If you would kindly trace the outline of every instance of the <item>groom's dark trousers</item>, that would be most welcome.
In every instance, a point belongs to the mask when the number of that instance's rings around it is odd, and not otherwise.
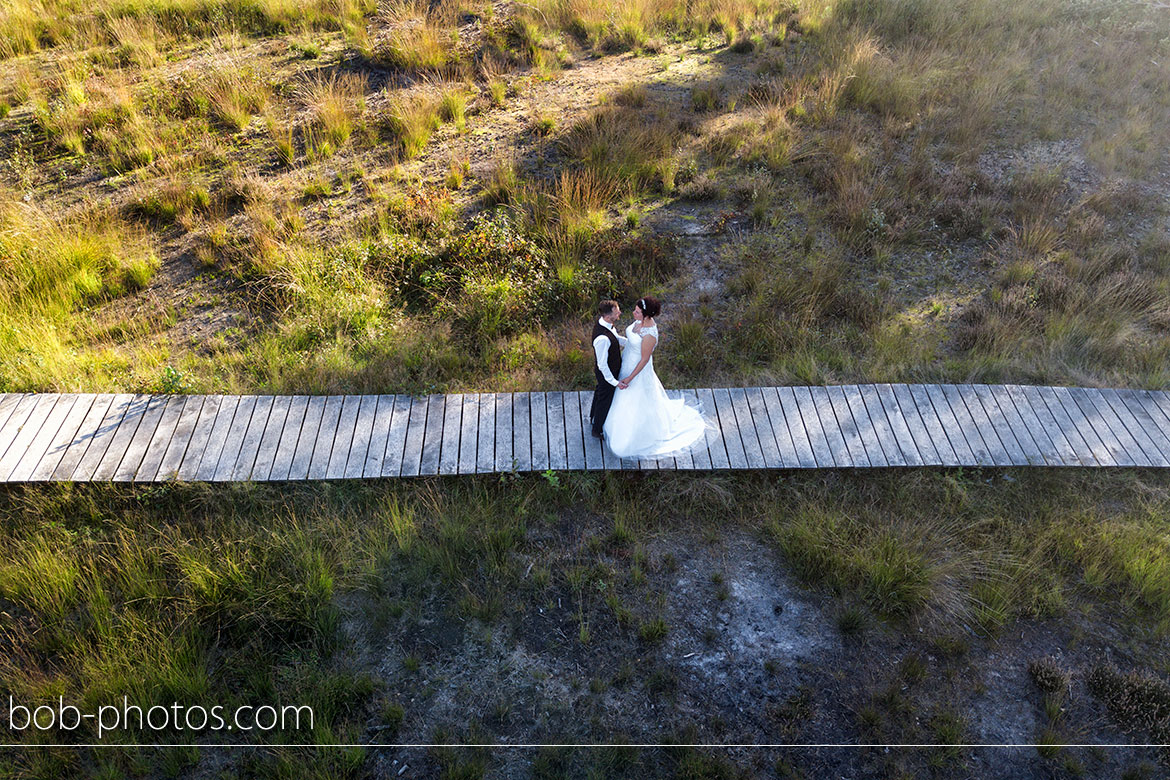
[[[592,431],[595,436],[601,436],[603,426],[611,406],[616,388],[608,382],[595,362],[594,369],[597,385],[594,393],[590,411],[590,416]],[[606,363],[611,373],[615,378],[619,377],[621,366],[621,350],[620,343],[613,331],[597,323],[594,328],[591,344],[600,336],[604,336],[610,341],[606,355]]]

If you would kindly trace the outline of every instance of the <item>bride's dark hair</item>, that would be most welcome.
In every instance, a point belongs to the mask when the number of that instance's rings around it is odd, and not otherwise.
[[[661,310],[661,305],[658,299],[648,296],[639,299],[637,304],[642,310],[643,316],[652,318],[658,315]]]

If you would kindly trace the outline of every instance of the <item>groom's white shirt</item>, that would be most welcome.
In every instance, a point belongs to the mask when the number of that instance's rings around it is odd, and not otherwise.
[[[598,335],[593,342],[597,365],[603,377],[607,382],[616,387],[618,383],[618,379],[614,377],[608,365],[607,357],[609,346],[609,339],[603,335]],[[613,332],[622,348],[626,345],[627,339],[619,334],[613,326],[603,318],[599,318],[599,324]]]

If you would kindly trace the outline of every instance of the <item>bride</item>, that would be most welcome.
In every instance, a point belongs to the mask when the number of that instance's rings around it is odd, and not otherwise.
[[[627,342],[622,351],[621,379],[603,428],[608,447],[619,457],[660,457],[687,449],[703,439],[706,426],[699,409],[686,405],[685,399],[672,399],[668,397],[653,368],[653,353],[659,341],[659,332],[654,320],[661,307],[659,301],[650,296],[638,300],[633,312],[634,322],[625,331]]]

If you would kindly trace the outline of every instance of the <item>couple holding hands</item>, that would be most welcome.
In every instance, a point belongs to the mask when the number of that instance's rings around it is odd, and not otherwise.
[[[600,301],[598,312],[600,317],[593,329],[592,343],[596,359],[594,370],[597,381],[590,412],[593,436],[604,439],[610,450],[619,457],[640,458],[662,457],[683,451],[704,440],[706,425],[700,410],[687,404],[684,398],[669,398],[654,370],[653,354],[660,340],[658,327],[654,319],[662,307],[656,298],[645,296],[635,303],[632,322],[621,336],[614,327],[622,315],[620,307],[614,300]]]

